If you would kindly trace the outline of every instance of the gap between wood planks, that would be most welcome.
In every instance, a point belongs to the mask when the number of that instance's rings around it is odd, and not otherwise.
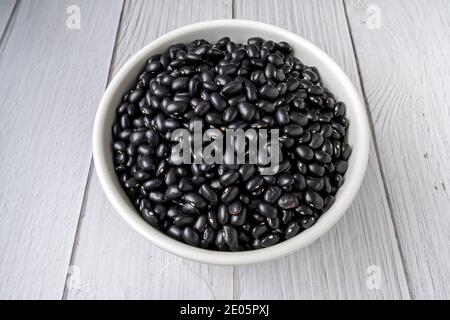
[[[362,76],[359,59],[356,49],[348,14],[346,0],[342,0],[348,30],[354,55],[356,66],[357,71],[363,97],[365,107],[368,115],[371,134],[374,145],[375,155],[378,164],[383,185],[389,210],[390,215],[392,222],[394,230],[395,237],[401,260],[402,267],[406,280],[409,295],[411,299],[415,299],[414,298],[410,282],[410,277],[407,269],[403,251],[399,240],[397,223],[395,217],[393,213],[393,208],[391,198],[389,192],[381,159],[374,127],[374,124],[370,110],[369,104]]]
[[[72,265],[75,258],[77,247],[79,240],[80,233],[82,221],[85,215],[86,204],[87,202],[87,197],[92,176],[94,168],[93,156],[91,154],[91,159],[89,169],[82,200],[82,204],[80,209],[80,213],[78,219],[77,226],[74,238],[70,259],[69,264],[67,268],[66,278],[64,283],[62,296],[62,300],[67,300],[68,291],[67,282],[69,278],[70,274],[70,266]],[[122,0],[122,6],[116,33],[114,45],[111,57],[109,70],[105,88],[105,90],[112,78],[113,67],[116,57],[116,50],[118,41],[119,33],[122,21],[125,4],[126,0]]]
[[[17,8],[18,10],[20,0],[17,0],[14,5],[11,11],[7,22],[2,33],[0,35],[0,50],[6,38],[8,31],[10,31],[10,26],[12,25],[14,17],[16,16]]]

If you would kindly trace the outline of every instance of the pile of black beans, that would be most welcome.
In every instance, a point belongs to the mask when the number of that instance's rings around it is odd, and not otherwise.
[[[305,65],[294,55],[293,48],[286,42],[276,42],[256,37],[248,39],[247,44],[236,43],[226,36],[213,44],[201,39],[187,44],[174,44],[163,53],[151,57],[140,74],[134,88],[123,96],[112,130],[114,163],[119,180],[133,204],[146,222],[173,238],[193,246],[212,250],[237,251],[265,248],[291,238],[314,224],[320,216],[333,205],[338,188],[343,184],[351,149],[347,141],[348,120],[345,116],[346,108],[322,83],[318,70],[314,67]],[[171,131],[183,127],[193,132],[194,121],[202,121],[203,129],[252,128],[279,128],[282,160],[275,175],[261,175],[256,164],[173,164],[170,159],[171,148],[174,143],[170,138]]]

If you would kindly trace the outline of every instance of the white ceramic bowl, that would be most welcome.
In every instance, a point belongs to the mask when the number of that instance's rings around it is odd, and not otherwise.
[[[112,80],[103,96],[96,114],[93,137],[93,156],[98,177],[109,200],[117,211],[136,231],[161,248],[179,256],[199,262],[224,265],[249,264],[277,258],[291,253],[308,245],[325,233],[341,218],[354,199],[361,185],[368,161],[369,147],[369,126],[365,108],[353,85],[338,65],[320,49],[297,35],[272,25],[242,20],[216,20],[194,24],[177,29],[153,41],[128,60]],[[185,43],[202,38],[212,42],[224,36],[229,36],[235,41],[245,43],[248,38],[258,36],[276,41],[285,41],[291,44],[295,51],[295,55],[308,65],[317,67],[325,84],[336,96],[341,101],[347,104],[347,116],[350,122],[348,137],[352,150],[344,185],[338,190],[335,203],[313,226],[291,239],[268,248],[242,252],[220,252],[196,248],[175,240],[147,224],[134,208],[120,185],[113,166],[111,146],[112,142],[111,130],[116,110],[123,94],[132,88],[139,73],[145,65],[148,58],[153,54],[160,53],[172,44],[181,42]]]

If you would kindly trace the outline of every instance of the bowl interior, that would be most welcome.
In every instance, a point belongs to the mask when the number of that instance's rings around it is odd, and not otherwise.
[[[288,254],[309,244],[333,226],[343,214],[354,198],[361,184],[366,167],[368,155],[368,125],[366,112],[352,84],[340,68],[322,51],[310,43],[296,35],[280,28],[260,23],[238,20],[222,20],[195,24],[175,30],[154,41],[142,49],[125,64],[113,79],[104,95],[97,112],[94,129],[94,159],[98,176],[107,196],[121,216],[135,229],[157,245],[175,254],[197,261],[216,264],[242,264],[258,262]],[[113,166],[111,146],[112,140],[111,129],[115,115],[115,111],[121,100],[123,94],[134,86],[138,75],[145,65],[148,58],[153,54],[160,53],[172,44],[191,41],[202,38],[212,42],[224,36],[230,36],[232,40],[245,43],[248,38],[258,36],[276,41],[286,41],[292,45],[295,51],[295,55],[307,65],[316,66],[319,70],[324,83],[336,96],[338,100],[345,102],[347,106],[347,116],[350,122],[348,137],[352,150],[345,182],[338,192],[333,206],[310,228],[291,239],[265,249],[233,253],[229,252],[219,252],[191,247],[169,237],[150,226],[139,216],[120,185]]]

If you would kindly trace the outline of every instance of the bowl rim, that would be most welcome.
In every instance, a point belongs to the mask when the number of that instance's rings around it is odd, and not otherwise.
[[[348,77],[332,58],[315,45],[294,33],[273,25],[254,21],[233,19],[212,20],[191,24],[171,31],[147,44],[130,58],[126,62],[112,79],[103,95],[96,113],[93,132],[93,157],[97,175],[101,185],[108,199],[118,213],[130,226],[147,239],[157,246],[171,253],[189,260],[216,265],[241,265],[262,262],[288,255],[309,245],[332,228],[344,214],[356,196],[363,180],[368,163],[370,138],[367,111],[355,88]],[[108,155],[104,148],[106,136],[106,118],[110,110],[115,110],[115,106],[111,106],[113,93],[119,89],[131,68],[144,58],[149,56],[150,51],[173,38],[207,28],[219,26],[224,27],[247,27],[261,29],[271,28],[271,32],[280,34],[288,42],[293,42],[311,52],[328,67],[330,71],[340,78],[342,90],[346,91],[354,106],[356,122],[351,125],[358,125],[358,145],[352,145],[352,149],[359,151],[352,153],[352,175],[351,183],[347,180],[340,189],[339,197],[328,211],[322,215],[312,227],[303,231],[296,236],[270,247],[256,250],[236,252],[223,252],[203,249],[190,246],[174,239],[147,224],[139,215],[135,209],[131,210],[129,206],[116,186],[118,182],[116,173],[107,169],[106,163]]]

